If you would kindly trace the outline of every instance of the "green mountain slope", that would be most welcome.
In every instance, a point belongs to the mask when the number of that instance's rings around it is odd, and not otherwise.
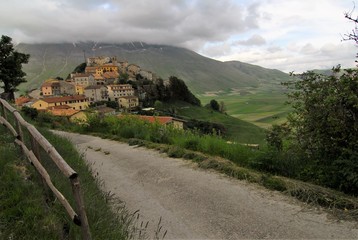
[[[19,87],[23,91],[38,87],[46,78],[59,76],[64,78],[79,64],[84,62],[85,57],[96,56],[116,56],[120,60],[126,60],[130,63],[134,63],[138,65],[143,69],[152,71],[164,79],[174,75],[184,80],[191,90],[195,93],[202,93],[214,91],[223,91],[227,92],[233,89],[242,88],[259,88],[262,84],[271,83],[277,83],[288,75],[277,70],[266,69],[256,66],[239,62],[220,62],[200,55],[187,49],[176,47],[161,45],[150,45],[142,43],[112,44],[96,43],[87,42],[73,44],[69,43],[55,44],[18,44],[17,49],[22,52],[29,53],[31,56],[29,64],[24,65],[24,69],[27,74],[28,83]]]
[[[263,90],[267,91],[272,90],[277,91],[282,89],[281,84],[279,83],[287,81],[289,79],[289,75],[285,73],[275,69],[270,69],[264,68],[259,66],[241,62],[239,61],[229,61],[224,63],[227,64],[233,67],[246,74],[251,76],[259,81],[259,86],[261,90]]]

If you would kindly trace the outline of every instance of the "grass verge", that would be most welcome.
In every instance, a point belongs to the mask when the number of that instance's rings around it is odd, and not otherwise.
[[[63,225],[58,217],[46,207],[46,204],[42,189],[39,185],[36,173],[32,167],[27,164],[26,160],[22,158],[13,142],[13,138],[1,124],[0,126],[0,186],[1,190],[0,197],[0,239],[36,239],[39,235],[43,239],[57,239],[61,238]]]
[[[72,223],[59,201],[44,190],[39,175],[31,165],[21,155],[17,148],[13,143],[14,139],[1,124],[0,126],[0,170],[0,184],[1,188],[0,201],[0,239],[38,239],[40,235],[42,239],[81,239],[81,233],[80,228]],[[40,129],[42,133],[50,142],[73,169],[79,173],[84,198],[85,206],[93,239],[127,239],[159,238],[159,236],[148,236],[143,223],[138,220],[139,212],[129,213],[122,202],[109,193],[101,192],[100,187],[102,183],[100,179],[93,177],[92,173],[72,144],[66,139],[56,136],[44,129]],[[42,152],[41,159],[42,163],[49,173],[54,184],[69,201],[71,205],[75,206],[71,187],[68,179],[64,178],[50,160]]]

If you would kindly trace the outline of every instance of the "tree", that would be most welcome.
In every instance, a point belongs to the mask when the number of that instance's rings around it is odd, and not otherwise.
[[[186,85],[184,81],[172,75],[169,79],[168,95],[171,100],[179,100],[187,102],[194,105],[200,106],[201,104],[200,100],[193,95]]]
[[[121,73],[118,78],[119,85],[120,84],[126,84],[129,78],[129,75],[126,73]]]
[[[23,113],[24,111],[24,114],[28,116],[32,119],[34,119],[38,116],[38,112],[36,108],[29,107],[25,106],[23,106],[21,110]]]
[[[222,113],[226,113],[226,106],[224,102],[222,100],[220,103],[219,111]]]
[[[78,67],[77,65],[73,71],[73,73],[84,73],[85,71],[85,69],[87,65],[86,63],[82,63],[78,65]]]
[[[289,118],[289,122],[294,134],[295,142],[302,150],[317,171],[317,176],[323,184],[348,192],[358,192],[358,81],[358,69],[345,70],[342,75],[340,66],[333,68],[333,74],[329,76],[318,74],[311,71],[302,74],[294,81],[285,84],[292,90],[288,95],[293,108],[293,113]]]
[[[14,93],[17,89],[17,86],[22,83],[27,81],[23,78],[27,75],[22,71],[22,64],[27,63],[29,59],[30,55],[18,52],[14,48],[11,37],[6,36],[2,35],[0,42],[0,80],[3,84],[2,88],[4,89],[4,96],[9,100],[15,100]]]
[[[210,105],[211,109],[216,110],[214,111],[219,111],[220,106],[218,102],[214,99],[213,98],[210,102]]]

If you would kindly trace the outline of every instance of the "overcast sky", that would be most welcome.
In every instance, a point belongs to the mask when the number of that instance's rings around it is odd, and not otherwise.
[[[223,61],[232,60],[237,60],[287,72],[292,71],[300,72],[309,69],[331,68],[335,65],[340,64],[345,67],[355,66],[355,56],[358,51],[353,41],[342,41],[343,36],[353,29],[354,25],[344,18],[344,13],[352,10],[354,6],[354,0],[215,0],[33,0],[29,1],[19,0],[0,0],[0,34],[10,36],[18,43],[95,41],[117,43],[137,41],[186,47],[208,57]],[[357,10],[353,12],[353,16],[358,15],[358,3]]]

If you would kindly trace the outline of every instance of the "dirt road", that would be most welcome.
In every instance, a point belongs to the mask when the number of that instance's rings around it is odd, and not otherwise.
[[[229,178],[214,172],[206,171],[196,168],[195,164],[185,160],[168,158],[157,152],[91,136],[60,132],[59,134],[68,137],[78,148],[81,152],[85,152],[85,157],[105,183],[105,190],[110,191],[123,200],[131,211],[140,210],[143,219],[149,221],[149,227],[152,231],[162,216],[162,227],[168,230],[166,239],[254,239],[271,238],[290,239],[294,238],[307,239],[335,239],[339,238],[352,239],[358,239],[357,223],[345,222],[338,222],[325,214],[316,210],[309,209],[296,201],[279,193],[266,190],[258,186]]]

